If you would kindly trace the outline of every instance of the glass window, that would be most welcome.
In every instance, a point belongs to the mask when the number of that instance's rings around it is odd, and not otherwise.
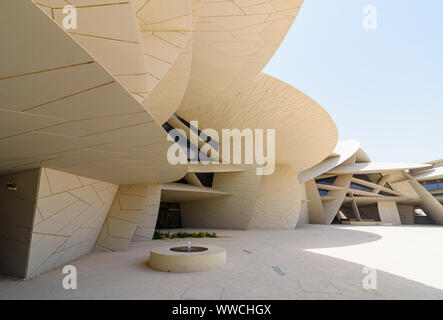
[[[424,186],[426,190],[431,191],[441,189],[443,189],[443,179],[435,179],[437,180],[421,181],[419,182]]]
[[[337,176],[335,176],[333,177],[326,178],[320,179],[316,179],[316,183],[321,184],[329,185],[333,185],[335,182],[337,178]]]

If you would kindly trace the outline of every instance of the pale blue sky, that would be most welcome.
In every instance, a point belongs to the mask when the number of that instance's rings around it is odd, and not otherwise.
[[[292,28],[276,54],[263,71],[287,82],[309,95],[323,106],[333,118],[338,128],[341,139],[355,139],[360,141],[364,150],[369,154],[373,161],[384,161],[421,162],[443,158],[443,0],[306,0]],[[363,27],[363,7],[368,4],[376,5],[379,23],[376,30],[367,31]]]

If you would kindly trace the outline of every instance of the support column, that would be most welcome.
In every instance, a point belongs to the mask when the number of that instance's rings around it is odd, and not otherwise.
[[[48,168],[39,168],[0,178],[0,273],[23,278],[31,278],[72,261],[91,252],[94,247],[104,221],[117,191],[118,186],[107,182],[95,180]]]
[[[410,176],[409,183],[423,201],[422,206],[429,218],[436,224],[443,225],[443,205],[427,190],[416,180]]]
[[[354,198],[353,198],[351,203],[352,209],[357,220],[357,221],[361,221],[362,220],[360,214],[358,206]]]
[[[122,251],[126,250],[135,233],[139,241],[141,236],[146,239],[151,239],[154,231],[160,200],[160,185],[143,184],[141,185],[128,185],[120,186],[102,229],[96,245],[96,249],[102,249],[106,251]]]
[[[381,222],[386,223],[391,223],[395,225],[401,225],[400,215],[399,214],[397,206],[395,201],[378,201],[377,203]]]

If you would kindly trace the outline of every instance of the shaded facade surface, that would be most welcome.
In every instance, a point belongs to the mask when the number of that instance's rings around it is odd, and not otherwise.
[[[260,72],[281,44],[303,4],[301,0],[222,1],[198,0],[139,0],[135,1],[93,0],[69,0],[77,9],[78,29],[63,28],[65,0],[22,1],[4,0],[0,2],[0,22],[2,47],[0,66],[0,151],[0,273],[21,278],[32,278],[95,251],[125,251],[131,241],[151,241],[156,228],[178,227],[233,229],[294,229],[300,224],[360,223],[397,225],[415,223],[417,208],[434,223],[442,224],[442,160],[424,164],[372,163],[357,141],[338,142],[337,129],[331,117],[316,101],[292,86]],[[244,130],[275,129],[275,167],[271,174],[259,175],[257,164],[237,164],[223,158],[222,130],[226,128]],[[171,164],[166,157],[172,147],[185,163]],[[178,130],[187,139],[184,146],[175,144],[172,132]],[[245,142],[240,147],[243,159],[250,150]],[[203,133],[195,139],[188,138],[194,132]],[[229,137],[230,146],[236,142]]]

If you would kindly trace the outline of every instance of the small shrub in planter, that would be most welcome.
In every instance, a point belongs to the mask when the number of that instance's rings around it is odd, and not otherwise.
[[[167,239],[186,238],[202,238],[206,237],[211,238],[217,238],[217,236],[215,232],[214,233],[204,232],[195,232],[191,233],[183,232],[174,233],[166,232],[155,231],[153,236],[153,240],[163,240],[169,238]]]

